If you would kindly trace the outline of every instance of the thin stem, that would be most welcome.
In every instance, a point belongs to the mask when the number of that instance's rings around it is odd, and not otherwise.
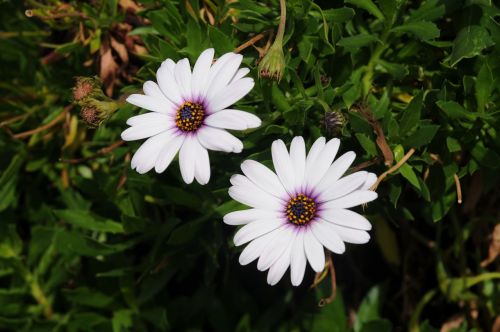
[[[388,170],[383,173],[378,177],[376,182],[372,185],[373,186],[369,189],[375,191],[380,183],[390,174],[396,171],[402,166],[403,166],[410,157],[414,154],[415,150],[414,148],[411,148],[399,162]]]
[[[458,204],[461,204],[462,202],[462,193],[460,180],[457,174],[455,173],[453,176],[455,182],[457,195],[457,200]]]
[[[280,20],[276,38],[275,42],[279,40],[281,43],[283,40],[285,30],[286,20],[286,1],[284,0],[280,0]]]
[[[328,304],[332,303],[336,296],[336,289],[337,291],[336,282],[336,274],[333,262],[331,257],[331,253],[329,252],[328,251],[327,258],[327,263],[329,270],[330,274],[331,290],[331,295],[326,298],[322,298],[319,302],[317,306],[322,307]]]
[[[109,153],[114,150],[114,149],[119,147],[125,143],[125,141],[121,140],[99,150],[93,155],[86,157],[75,159],[61,159],[61,162],[71,164],[76,164],[80,163],[97,158],[97,157],[105,155]]]
[[[238,53],[245,49],[246,48],[254,44],[258,41],[264,37],[265,33],[259,33],[259,34],[253,37],[249,40],[244,43],[238,47],[232,52],[237,53]]]
[[[58,116],[57,115],[54,119],[48,123],[39,127],[25,132],[19,133],[14,135],[14,139],[15,138],[19,139],[29,137],[32,135],[50,128],[57,124],[58,123],[65,118],[66,114],[72,107],[71,105],[66,107],[65,108]]]

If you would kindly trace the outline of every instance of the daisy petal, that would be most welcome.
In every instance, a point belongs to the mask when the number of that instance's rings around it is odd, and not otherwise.
[[[360,171],[349,175],[342,178],[337,181],[324,192],[320,193],[319,197],[319,201],[323,202],[332,200],[343,196],[357,189],[365,183],[368,173],[364,171]]]
[[[340,198],[323,203],[321,206],[324,209],[349,208],[353,207],[370,202],[376,199],[378,195],[376,192],[368,190],[362,191],[358,190],[351,193]]]
[[[301,284],[304,276],[307,262],[306,257],[304,246],[304,236],[307,231],[299,231],[295,240],[293,244],[291,256],[291,281],[293,286],[297,286]]]
[[[327,221],[338,225],[361,230],[370,230],[372,227],[371,223],[363,216],[355,212],[345,209],[328,209],[320,212],[321,218]]]
[[[252,207],[275,211],[282,211],[284,202],[259,188],[247,178],[241,175],[233,175],[231,179],[233,186],[229,188],[229,194],[232,198],[241,203]]]
[[[358,189],[363,190],[367,190],[371,188],[376,182],[377,180],[377,176],[373,173],[368,173],[365,183]]]
[[[272,231],[255,239],[250,242],[244,249],[241,253],[239,257],[239,263],[242,265],[246,265],[252,262],[259,257],[266,246],[269,242],[273,241],[274,237],[278,234],[276,231]]]
[[[238,101],[251,91],[254,85],[253,79],[247,77],[239,80],[230,84],[224,89],[218,92],[209,102],[208,108],[211,113],[224,109]]]
[[[169,122],[165,121],[166,122],[161,122],[153,124],[140,125],[136,125],[128,128],[121,133],[121,138],[126,141],[130,141],[142,139],[154,136],[158,134],[166,131],[173,128]]]
[[[173,126],[174,122],[173,123],[172,118],[164,114],[153,112],[149,112],[135,116],[132,117],[127,120],[126,124],[130,126],[154,126],[158,124],[159,123],[166,122],[170,122]]]
[[[268,284],[272,286],[276,285],[280,281],[290,265],[291,261],[292,250],[293,242],[291,242],[286,248],[279,258],[275,261],[269,269],[267,280]]]
[[[166,59],[166,60],[162,62],[161,67],[163,67],[167,70],[170,71],[171,74],[174,75],[175,66],[175,62],[171,59]]]
[[[227,109],[212,114],[208,116],[205,120],[205,124],[213,127],[226,129],[239,130],[245,130],[251,128],[256,128],[261,125],[261,121],[258,117],[253,114],[247,112],[236,110]]]
[[[306,175],[309,169],[310,170],[316,161],[316,160],[319,156],[321,152],[324,148],[326,143],[326,139],[323,137],[319,137],[313,144],[310,149],[306,159]]]
[[[287,192],[291,195],[295,194],[296,187],[294,173],[290,158],[285,145],[282,140],[277,140],[272,143],[271,150],[274,167],[278,176],[280,180]]]
[[[163,99],[158,98],[146,95],[138,94],[132,94],[125,100],[129,103],[141,108],[155,112],[162,113],[166,114],[172,111],[170,103],[163,102]]]
[[[211,99],[226,87],[236,73],[242,61],[243,56],[239,54],[236,54],[227,61],[222,69],[218,71],[216,75],[214,75],[209,88],[208,88],[206,96],[209,100]]]
[[[279,213],[272,211],[260,209],[254,209],[250,209],[231,212],[225,215],[223,218],[224,223],[231,225],[242,225],[260,219],[264,219],[279,218]]]
[[[262,252],[257,264],[258,270],[263,271],[269,269],[274,262],[279,258],[295,238],[295,233],[294,228],[285,225],[277,231],[277,235],[272,242],[269,242]]]
[[[209,75],[210,70],[214,55],[214,49],[210,48],[201,53],[193,69],[191,84],[191,89],[192,95],[195,99],[199,99],[202,95]]]
[[[251,160],[246,160],[241,164],[241,168],[244,174],[254,183],[263,190],[281,199],[287,196],[287,193],[283,187],[281,182],[274,172],[262,164],[258,162]]]
[[[175,67],[174,75],[179,88],[180,94],[183,99],[187,100],[191,99],[191,77],[192,75],[189,61],[186,57],[177,63]]]
[[[209,182],[211,172],[208,152],[205,148],[201,146],[197,139],[194,139],[197,151],[197,155],[195,167],[195,178],[199,184],[204,185]]]
[[[163,93],[157,83],[150,81],[146,81],[143,85],[143,90],[146,95],[152,97],[161,101],[162,107],[156,110],[164,114],[171,115],[175,114],[176,107]],[[164,105],[167,107],[163,107]]]
[[[234,237],[233,241],[236,247],[244,244],[255,239],[276,229],[283,225],[283,220],[275,218],[276,219],[265,219],[257,220],[247,224],[238,230]]]
[[[304,179],[306,162],[306,156],[305,143],[303,138],[297,135],[292,141],[290,147],[290,159],[293,166],[295,178],[298,185],[302,184]]]
[[[323,246],[316,238],[310,229],[307,229],[304,235],[304,247],[306,255],[310,265],[315,272],[320,272],[324,270],[325,264],[325,256]]]
[[[194,137],[187,136],[185,140],[180,149],[179,156],[179,164],[181,172],[182,177],[185,183],[189,184],[193,182],[194,178],[195,169],[195,165],[197,157],[196,152],[197,152],[197,148],[196,144],[199,144]]]
[[[158,84],[164,95],[176,106],[180,106],[183,101],[180,90],[179,86],[175,78],[174,73],[171,69],[169,65],[165,65],[161,64],[163,65],[158,69],[157,74],[157,78]]]
[[[319,219],[318,221],[311,223],[311,228],[312,232],[318,241],[325,247],[329,250],[335,253],[340,254],[345,253],[345,245],[344,243],[333,227],[328,227],[332,225],[323,220]]]
[[[197,135],[199,142],[206,148],[210,150],[219,151],[239,153],[243,150],[243,143],[238,139],[231,134],[224,130],[207,126],[204,127],[199,129]]]
[[[250,69],[248,68],[240,68],[236,73],[233,78],[231,82],[234,82],[246,76],[250,71]]]
[[[182,135],[175,135],[163,148],[160,152],[155,165],[155,170],[157,173],[161,173],[165,171],[172,161],[177,154],[184,141],[185,137]]]
[[[354,152],[351,151],[344,154],[336,160],[333,163],[329,168],[327,172],[320,183],[319,183],[315,189],[318,192],[322,192],[326,191],[329,187],[333,186],[336,181],[344,174],[353,162],[356,156]]]
[[[133,157],[131,161],[131,167],[137,171],[138,173],[143,174],[147,172],[153,168],[155,164],[155,161],[164,145],[164,142],[169,140],[172,135],[172,131],[168,131],[157,135],[150,138],[143,143],[136,152]]]
[[[306,179],[306,184],[307,188],[312,188],[323,178],[325,174],[328,170],[332,163],[338,151],[340,144],[340,139],[331,139],[325,146],[318,156],[314,160],[307,164]]]
[[[340,237],[344,242],[356,244],[362,244],[366,243],[370,240],[370,236],[368,232],[362,230],[354,229],[337,225],[335,224],[330,224],[330,225]]]

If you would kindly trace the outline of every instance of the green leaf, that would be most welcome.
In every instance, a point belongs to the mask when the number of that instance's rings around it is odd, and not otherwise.
[[[500,166],[500,156],[493,149],[485,147],[482,142],[478,142],[471,151],[473,158],[480,164],[486,167],[493,169],[498,169]]]
[[[133,322],[132,318],[133,314],[133,311],[129,309],[124,309],[122,310],[114,311],[113,314],[112,324],[113,328],[113,332],[121,332],[131,330],[129,329],[133,327]]]
[[[421,21],[417,22],[409,22],[400,26],[394,28],[390,31],[404,33],[409,33],[414,35],[418,38],[422,40],[428,40],[438,38],[440,35],[440,31],[434,23],[426,21]]]
[[[416,10],[411,11],[410,17],[408,18],[407,22],[432,21],[433,21],[442,17],[445,15],[445,5],[438,0],[427,0],[422,2],[421,6]]]
[[[366,135],[362,133],[356,133],[355,135],[361,145],[366,152],[371,156],[376,156],[377,154],[377,148],[375,142]]]
[[[403,114],[399,123],[400,132],[407,134],[411,131],[410,130],[417,126],[420,119],[420,116],[423,103],[423,92],[419,92],[411,101],[405,109],[404,108]]]
[[[120,252],[127,249],[133,245],[133,242],[129,241],[127,242],[123,241],[113,245],[102,243],[76,232],[70,231],[59,231],[54,241],[55,241],[56,250],[63,254],[71,255],[73,254],[85,256],[94,257],[102,255],[108,255]]]
[[[475,87],[475,94],[478,107],[478,112],[482,113],[485,109],[485,106],[489,100],[491,94],[496,84],[496,80],[489,62],[488,59],[485,59],[477,76]]]
[[[114,233],[123,233],[124,231],[122,224],[112,220],[103,218],[92,214],[88,212],[80,210],[55,210],[54,213],[57,217],[77,227],[94,231]]]
[[[347,0],[344,2],[352,4],[367,11],[376,17],[381,20],[385,20],[384,16],[380,10],[375,4],[373,1],[369,0]]]
[[[447,137],[446,143],[447,143],[448,150],[453,153],[454,152],[461,151],[461,146],[459,142],[459,141],[452,137]]]
[[[405,163],[406,164],[402,165],[399,171],[403,177],[405,177],[419,192],[421,188],[420,183],[416,174],[413,169],[409,164]]]
[[[475,25],[469,25],[471,26],[464,27],[458,34],[453,43],[452,53],[449,58],[450,65],[454,66],[464,58],[471,58],[480,54],[484,49],[493,45],[494,43],[487,30],[483,27]]]
[[[357,332],[362,331],[365,324],[370,321],[377,320],[380,316],[379,310],[380,312],[381,293],[380,286],[373,286],[368,292],[361,303],[357,311],[356,318],[354,325],[354,331]]]
[[[362,326],[361,332],[391,332],[392,330],[392,324],[389,320],[383,319],[376,319],[378,320],[373,320],[366,323]]]
[[[436,103],[438,107],[442,109],[450,118],[455,119],[475,120],[478,116],[476,114],[467,110],[462,106],[456,102],[454,101],[439,101]]]
[[[221,54],[228,52],[230,52],[234,50],[235,46],[232,39],[230,37],[223,33],[219,30],[209,25],[208,30],[209,37],[216,51]]]
[[[110,305],[113,300],[113,298],[99,291],[95,290],[85,287],[80,287],[75,289],[69,290],[69,289],[64,291],[64,294],[67,299],[72,302],[81,305],[98,308],[105,308]]]
[[[422,125],[417,129],[415,133],[412,134],[405,140],[404,145],[408,147],[419,148],[430,143],[436,134],[440,126],[438,125],[433,125],[427,124],[429,125]]]
[[[379,41],[378,38],[372,35],[366,34],[362,34],[354,36],[348,37],[347,37],[340,39],[337,43],[338,46],[341,46],[347,49],[351,50],[355,50],[361,47],[367,46],[375,42]]]
[[[354,17],[355,13],[355,11],[351,8],[346,7],[342,7],[342,8],[329,9],[323,10],[323,13],[328,20],[333,22],[334,23],[340,23],[349,21]]]

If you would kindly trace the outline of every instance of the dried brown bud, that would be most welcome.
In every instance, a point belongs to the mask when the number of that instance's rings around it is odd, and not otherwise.
[[[74,101],[78,103],[88,98],[102,95],[101,83],[97,78],[91,77],[76,77],[75,85],[73,88],[73,97]]]
[[[81,118],[88,126],[93,128],[98,127],[101,121],[100,117],[99,116],[99,111],[96,107],[90,106],[85,106],[81,108],[80,113]]]
[[[330,77],[324,74],[323,73],[320,77],[321,84],[324,86],[328,85],[330,83],[331,79]]]

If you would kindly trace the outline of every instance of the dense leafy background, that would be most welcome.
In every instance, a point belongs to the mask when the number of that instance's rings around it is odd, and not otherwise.
[[[151,331],[155,330],[278,331],[302,330],[323,331],[445,331],[492,330],[500,311],[499,260],[495,260],[500,239],[492,232],[499,219],[500,117],[500,9],[487,0],[357,0],[333,1],[287,0],[288,16],[285,37],[286,72],[280,83],[257,80],[256,63],[278,25],[279,1],[170,0],[113,0],[91,1],[0,1],[0,171],[0,329],[22,331]],[[241,267],[237,259],[240,249],[232,245],[233,228],[222,223],[221,216],[240,207],[227,196],[230,175],[239,171],[240,161],[250,158],[268,162],[270,142],[280,137],[288,142],[295,135],[303,135],[309,144],[319,136],[342,137],[342,151],[356,150],[359,164],[369,162],[368,170],[381,174],[393,155],[396,162],[413,147],[416,151],[404,166],[386,178],[378,188],[379,199],[364,210],[373,224],[372,241],[365,246],[349,246],[346,255],[334,255],[339,289],[335,302],[320,309],[317,301],[330,293],[328,279],[315,289],[309,289],[314,274],[309,270],[302,287],[292,288],[287,276],[273,288],[253,265]],[[237,134],[246,144],[242,154],[211,153],[212,181],[206,186],[183,184],[176,162],[163,174],[140,175],[130,170],[129,159],[140,143],[127,143],[109,151],[98,151],[119,141],[126,119],[141,110],[123,104],[110,120],[96,129],[87,128],[79,118],[79,108],[70,104],[74,76],[101,76],[106,93],[120,103],[128,93],[140,91],[143,80],[152,79],[162,59],[189,57],[193,62],[205,47],[215,47],[217,55],[232,50],[262,32],[265,37],[240,52],[257,83],[253,91],[237,106],[264,119],[261,129]],[[345,117],[345,126],[329,127],[325,117]],[[460,179],[464,202],[459,206],[454,174]],[[383,131],[387,146],[375,139]],[[67,159],[92,157],[68,164]]]

